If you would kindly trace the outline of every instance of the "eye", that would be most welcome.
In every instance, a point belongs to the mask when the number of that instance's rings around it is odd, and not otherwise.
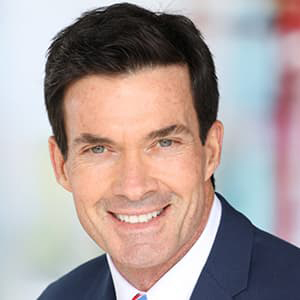
[[[162,139],[158,141],[159,145],[162,147],[170,147],[173,143],[173,141],[169,139]]]
[[[106,151],[106,148],[105,147],[101,145],[97,145],[97,146],[91,148],[90,150],[94,153],[102,153]]]

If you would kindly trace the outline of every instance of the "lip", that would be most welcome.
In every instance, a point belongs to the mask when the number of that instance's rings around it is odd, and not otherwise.
[[[147,222],[137,223],[130,223],[124,222],[118,219],[114,214],[122,214],[130,216],[133,215],[140,215],[149,213],[160,210],[161,209],[151,210],[146,212],[122,213],[115,213],[109,212],[109,216],[111,220],[115,223],[118,228],[122,228],[125,230],[131,230],[144,229],[152,227],[158,225],[166,215],[170,208],[170,204],[162,208],[163,209],[161,213],[156,217],[152,218],[151,220]]]

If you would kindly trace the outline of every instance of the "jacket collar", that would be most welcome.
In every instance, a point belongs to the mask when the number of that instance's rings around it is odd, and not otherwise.
[[[91,287],[85,297],[84,300],[115,300],[116,298],[114,286],[113,287],[113,282],[109,268],[107,260],[106,255],[102,255],[101,258],[101,266],[99,266],[99,271],[97,275],[91,284]]]
[[[205,266],[199,278],[191,298],[192,300],[201,298],[206,299],[221,299],[228,300],[243,290],[247,287],[253,240],[253,227],[248,219],[232,208],[221,195],[217,194],[222,204],[222,215],[220,224],[214,244]]]

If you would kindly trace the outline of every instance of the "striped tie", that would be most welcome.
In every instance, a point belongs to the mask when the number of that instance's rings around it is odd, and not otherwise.
[[[147,300],[147,298],[146,294],[141,294],[139,293],[135,295],[132,299],[133,300]]]

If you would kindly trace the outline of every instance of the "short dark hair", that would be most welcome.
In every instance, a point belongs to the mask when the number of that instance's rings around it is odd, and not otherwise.
[[[132,4],[122,3],[92,10],[85,13],[72,24],[61,31],[57,34],[48,50],[44,86],[45,101],[49,119],[58,146],[66,160],[68,148],[64,120],[63,99],[66,88],[75,81],[87,75],[96,74],[114,75],[136,71],[145,67],[165,66],[175,64],[187,65],[189,71],[194,102],[199,124],[201,142],[205,144],[207,133],[217,117],[219,95],[214,63],[211,54],[200,33],[191,20],[184,16],[164,13],[155,13]],[[212,182],[214,187],[214,179],[212,175]]]

